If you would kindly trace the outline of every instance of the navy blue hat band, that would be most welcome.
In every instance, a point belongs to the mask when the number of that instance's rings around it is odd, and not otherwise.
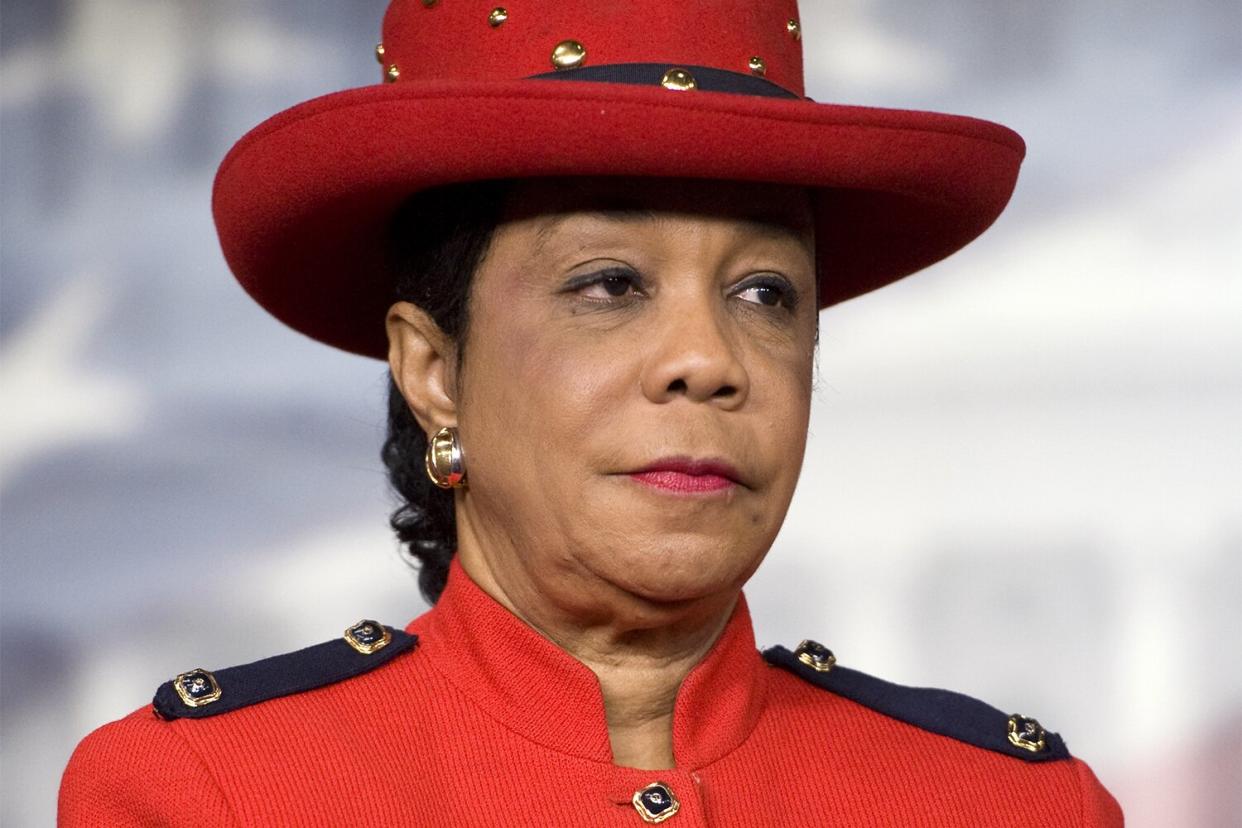
[[[685,82],[684,77],[692,78],[694,87],[703,91],[722,92],[772,98],[801,99],[799,95],[759,76],[701,66],[648,63],[626,63],[622,64],[585,66],[530,76],[534,79],[547,79],[615,83],[654,86],[670,86]]]

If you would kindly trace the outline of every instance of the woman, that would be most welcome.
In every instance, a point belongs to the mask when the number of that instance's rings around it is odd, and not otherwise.
[[[1120,825],[1120,810],[1087,768],[1036,722],[945,691],[901,688],[844,668],[816,642],[757,653],[741,588],[769,550],[793,495],[805,447],[819,310],[907,275],[963,246],[992,222],[1010,196],[1024,147],[1008,129],[960,117],[819,105],[802,98],[800,34],[794,3],[585,3],[524,0],[504,8],[460,0],[394,0],[379,53],[388,85],[335,94],[280,114],[241,140],[219,170],[214,206],[226,258],[251,295],[290,326],[335,346],[387,359],[393,380],[385,461],[403,504],[392,523],[420,566],[420,586],[434,608],[401,630],[362,620],[337,640],[237,668],[187,671],[159,688],[152,704],[89,735],[72,758],[61,789],[62,824],[671,825]]]

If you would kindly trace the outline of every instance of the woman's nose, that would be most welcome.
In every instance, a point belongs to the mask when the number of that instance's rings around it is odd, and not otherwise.
[[[667,308],[661,315],[658,332],[651,332],[651,348],[642,379],[643,392],[653,403],[668,403],[681,396],[695,402],[708,402],[728,410],[737,409],[745,400],[749,391],[749,378],[736,342],[727,327],[729,321],[708,309],[700,306],[693,308]]]

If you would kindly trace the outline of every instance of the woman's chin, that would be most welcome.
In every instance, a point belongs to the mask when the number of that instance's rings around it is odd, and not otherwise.
[[[608,555],[601,566],[591,567],[597,575],[621,590],[646,602],[661,604],[683,604],[734,592],[748,579],[758,565],[766,550],[741,550],[733,545],[680,542],[658,544],[633,544],[619,554]]]

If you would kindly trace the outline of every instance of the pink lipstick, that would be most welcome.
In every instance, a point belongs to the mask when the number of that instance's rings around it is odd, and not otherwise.
[[[715,460],[695,460],[677,457],[659,460],[638,471],[630,473],[630,477],[650,487],[674,493],[692,494],[717,492],[729,489],[739,483],[738,474],[729,464]]]

